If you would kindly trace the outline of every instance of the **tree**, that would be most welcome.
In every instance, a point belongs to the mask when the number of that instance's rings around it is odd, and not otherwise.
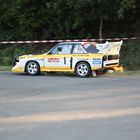
[[[124,33],[129,31],[125,28],[126,24],[130,26],[130,33],[134,29],[138,31],[140,20],[140,16],[139,12],[140,8],[140,4],[139,0],[46,0],[14,0],[15,1],[7,0],[0,0],[0,29],[1,35],[0,33],[0,38],[5,40],[14,39],[14,40],[19,39],[49,39],[58,38],[62,39],[69,38],[82,38],[95,37],[103,38],[106,34],[106,32],[111,32],[107,34],[110,34],[116,36],[120,28],[120,23],[123,23]],[[111,30],[111,27],[115,27],[113,26],[117,27]],[[129,24],[130,21],[135,24]],[[131,15],[128,18],[127,14]]]

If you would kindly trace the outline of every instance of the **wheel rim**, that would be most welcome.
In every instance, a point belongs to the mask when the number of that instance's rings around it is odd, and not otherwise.
[[[36,63],[32,62],[30,62],[27,67],[27,70],[29,74],[36,74],[37,70],[38,72],[38,67]]]
[[[88,74],[88,66],[85,64],[81,64],[80,65],[79,64],[77,68],[77,72],[80,76],[84,76]]]

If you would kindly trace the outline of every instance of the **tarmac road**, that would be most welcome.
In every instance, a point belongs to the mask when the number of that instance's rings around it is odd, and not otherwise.
[[[0,140],[139,140],[140,138],[140,76],[118,76],[108,77],[86,78],[78,78],[74,76],[66,75],[54,75],[30,76],[19,74],[13,74],[9,72],[0,72]]]

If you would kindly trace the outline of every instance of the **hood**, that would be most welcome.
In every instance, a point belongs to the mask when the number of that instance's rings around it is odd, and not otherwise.
[[[28,54],[30,55],[25,55],[19,56],[19,59],[32,58],[42,58],[43,54],[34,55],[32,54]]]
[[[19,56],[19,59],[29,58],[30,57],[35,56],[31,54],[28,55],[25,55]]]

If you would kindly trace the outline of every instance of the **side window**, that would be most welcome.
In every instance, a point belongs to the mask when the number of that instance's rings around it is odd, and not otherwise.
[[[73,44],[61,44],[59,45],[51,51],[51,54],[70,54],[71,53],[72,45]]]
[[[76,54],[83,54],[87,53],[86,50],[81,46],[83,45],[77,44],[74,46],[73,53]]]
[[[62,52],[62,54],[70,54],[72,49],[72,44],[65,44],[67,45],[63,45]]]

